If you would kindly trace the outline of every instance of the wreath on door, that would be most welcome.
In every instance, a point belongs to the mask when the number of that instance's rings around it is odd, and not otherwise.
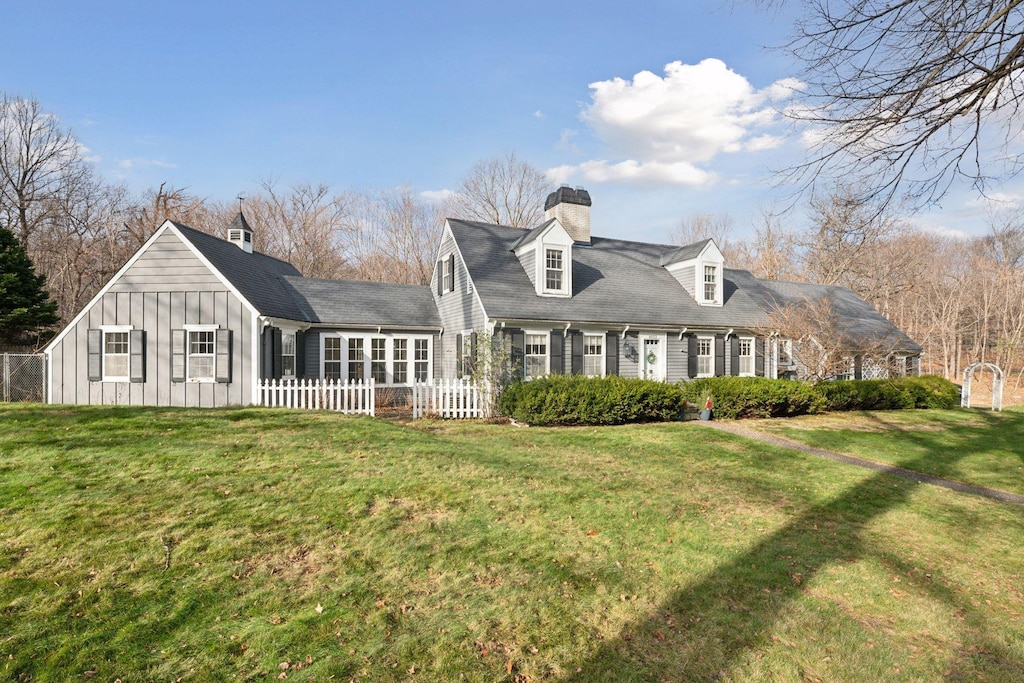
[[[646,356],[646,360],[648,365],[653,365],[657,362],[657,357],[654,351],[650,351]]]

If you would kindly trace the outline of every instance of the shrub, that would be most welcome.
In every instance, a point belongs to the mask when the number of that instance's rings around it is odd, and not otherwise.
[[[727,376],[691,380],[680,385],[687,400],[703,408],[707,396],[712,396],[714,413],[718,417],[729,419],[761,417],[780,417],[822,412],[824,408],[824,399],[812,384],[787,380],[779,380],[760,377],[740,377]]]
[[[959,387],[946,379],[935,376],[924,376],[887,379],[863,380],[848,380],[824,382],[817,385],[826,401],[827,409],[831,411],[858,410],[889,410],[923,408],[953,408],[959,404]]]
[[[571,376],[552,376],[513,384],[505,389],[499,399],[499,408],[504,415],[534,425],[609,425],[642,422],[665,421],[680,419],[684,405],[683,394],[677,386],[643,379],[629,379],[617,376],[594,378]]]

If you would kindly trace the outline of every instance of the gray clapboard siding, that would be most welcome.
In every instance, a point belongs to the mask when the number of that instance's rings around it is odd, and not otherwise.
[[[666,381],[674,383],[686,378],[688,366],[687,347],[687,342],[685,337],[680,341],[678,333],[668,333],[667,338],[666,371]]]
[[[431,287],[442,323],[444,331],[439,343],[435,340],[434,376],[438,378],[456,377],[456,336],[466,330],[475,330],[479,333],[483,332],[486,324],[485,314],[474,292],[467,293],[469,274],[456,249],[454,241],[447,232],[442,240],[438,254],[439,261],[435,266],[431,282]],[[443,277],[440,262],[455,252],[455,267],[454,271],[455,283],[454,291],[438,294],[437,278]]]

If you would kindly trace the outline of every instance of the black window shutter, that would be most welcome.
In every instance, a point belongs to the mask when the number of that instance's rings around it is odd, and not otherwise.
[[[740,346],[738,338],[734,336],[730,341],[730,357],[731,355],[730,364],[730,374],[734,376],[739,376],[739,346]]]
[[[564,338],[562,330],[556,330],[551,331],[549,348],[550,356],[549,366],[551,374],[565,374],[564,359]]]
[[[571,353],[571,373],[575,375],[582,374],[583,370],[584,350],[584,334],[580,331],[573,331],[570,333]]]
[[[692,379],[697,377],[698,371],[698,340],[696,336],[691,334],[692,335],[688,335],[687,344],[688,377]]]
[[[854,358],[854,379],[859,380],[863,378],[863,355],[856,355]]]
[[[443,294],[443,261],[438,260],[437,265],[436,275],[437,281],[437,293],[439,296]]]
[[[102,330],[96,329],[89,329],[87,332],[87,359],[88,381],[102,381],[102,350],[103,334]]]
[[[755,341],[755,375],[761,377],[765,375],[765,338],[757,338]]]
[[[185,356],[187,340],[187,332],[183,329],[172,330],[171,351],[171,378],[172,382],[184,382],[186,369]]]
[[[216,381],[219,383],[231,383],[232,367],[232,331],[220,329],[216,331],[216,356],[215,367]]]
[[[469,370],[471,373],[477,371],[477,357],[478,335],[475,331],[470,334],[470,348],[469,352],[470,358],[470,366]]]
[[[132,330],[130,333],[130,381],[134,383],[144,383],[146,379],[146,335],[144,330]]]
[[[456,334],[456,347],[455,351],[456,359],[456,374],[461,377],[463,374],[463,334]]]
[[[273,328],[272,338],[273,354],[273,379],[281,379],[283,375],[283,359],[282,361],[283,334],[281,328]]]
[[[725,342],[724,335],[719,334],[715,336],[715,376],[720,376],[724,375],[725,355]]]
[[[524,379],[524,362],[525,340],[525,332],[520,329],[511,329],[507,331],[511,339],[511,349],[512,375],[519,379]]]
[[[606,368],[605,366],[606,375],[610,376],[619,374],[619,338],[617,333],[609,331],[606,335]]]
[[[450,287],[449,291],[455,292],[455,257],[454,253],[449,255],[449,269],[451,277],[450,280]]]
[[[297,379],[305,377],[305,335],[303,331],[296,331],[295,336],[295,375]]]

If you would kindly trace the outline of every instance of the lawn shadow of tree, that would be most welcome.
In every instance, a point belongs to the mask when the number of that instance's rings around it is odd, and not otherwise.
[[[616,638],[603,642],[577,670],[561,678],[568,683],[590,683],[602,681],[720,680],[761,649],[771,647],[774,629],[787,609],[805,592],[807,584],[819,573],[836,564],[847,564],[868,558],[878,559],[879,550],[864,533],[873,521],[908,504],[920,484],[878,472],[829,501],[810,508],[730,562],[720,566],[701,581],[680,588],[645,619],[625,625]],[[1024,680],[1024,664],[1000,642],[978,642],[978,635],[964,634],[961,654],[954,655],[947,681],[978,673],[978,667],[1002,680]],[[965,623],[984,624],[984,611],[944,585],[922,583],[921,590],[959,614]],[[941,433],[919,432],[906,435],[932,449],[943,448]],[[980,428],[954,459],[974,448],[990,447],[989,436]],[[899,463],[910,470],[928,455]],[[948,492],[949,497],[964,494]]]

